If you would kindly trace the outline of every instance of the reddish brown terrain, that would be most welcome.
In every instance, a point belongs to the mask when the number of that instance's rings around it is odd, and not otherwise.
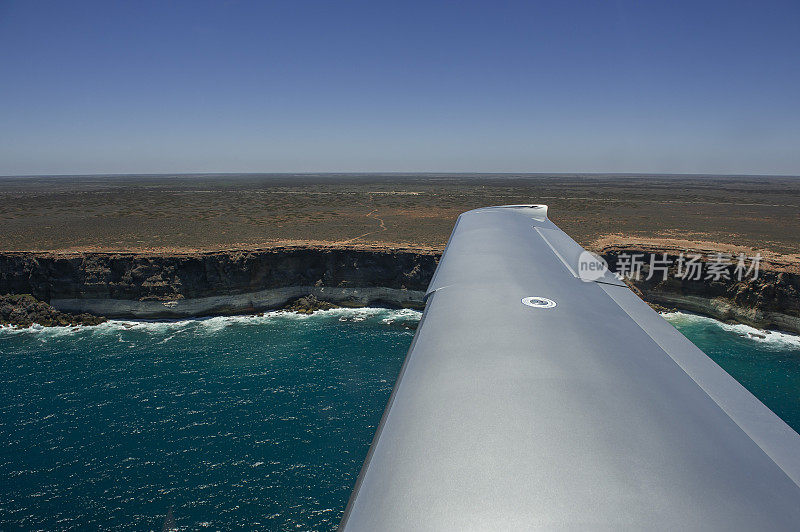
[[[459,213],[483,205],[544,202],[550,206],[550,218],[582,244],[596,249],[611,244],[638,242],[668,246],[701,243],[704,248],[761,250],[779,261],[795,261],[800,250],[800,178],[772,177],[548,175],[286,175],[0,178],[0,251],[45,250],[98,250],[168,252],[299,245],[369,248],[399,247],[441,250]]]

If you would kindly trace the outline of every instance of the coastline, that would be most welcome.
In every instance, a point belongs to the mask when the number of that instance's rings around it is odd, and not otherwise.
[[[302,299],[310,299],[342,307],[361,308],[366,307],[409,308],[417,310],[424,308],[424,291],[377,287],[357,287],[353,288],[304,286],[289,286],[239,294],[212,296],[190,299],[179,299],[163,301],[104,299],[55,299],[50,301],[51,306],[63,312],[97,314],[109,318],[137,318],[141,319],[184,318],[246,314],[281,309]],[[301,312],[305,310],[314,311],[319,304],[300,305],[295,311]]]
[[[702,254],[704,267],[708,265],[707,257],[716,253],[733,251],[710,247],[664,245],[658,246],[626,243],[606,245],[596,251],[606,260],[612,271],[618,271],[618,261],[623,254],[637,255],[643,264],[640,277],[635,280],[627,280],[629,287],[643,300],[658,310],[675,310],[686,311],[716,319],[722,322],[743,324],[763,330],[774,330],[800,334],[800,275],[795,257],[771,255],[761,261],[758,275],[745,275],[738,279],[731,265],[725,270],[727,277],[713,278],[682,278],[677,271],[680,253]],[[657,270],[650,280],[650,264],[665,258],[670,264],[665,277]],[[748,256],[757,254],[755,250],[745,250]]]
[[[725,322],[711,317],[686,311],[674,311],[658,312],[662,317],[680,330],[680,326],[693,325],[707,326],[712,325],[720,330],[733,334],[743,339],[754,342],[763,347],[795,349],[800,349],[800,335],[780,331],[759,329],[745,324]]]
[[[328,306],[359,307],[369,306],[423,309],[423,297],[440,257],[437,250],[367,246],[326,246],[283,246],[260,249],[176,253],[88,252],[0,252],[0,294],[29,294],[66,316],[41,325],[72,323],[97,323],[98,318],[169,319],[248,314],[287,308],[306,313]],[[764,330],[778,330],[800,335],[800,274],[766,263],[759,279],[742,281],[634,282],[630,284],[635,293],[656,309],[686,311],[730,323],[738,323]],[[623,247],[610,245],[598,250],[613,268],[620,251],[671,254],[677,250],[627,245]],[[0,318],[8,325],[23,325],[38,321],[26,315],[16,321],[8,319],[9,308]]]
[[[656,309],[660,311],[674,311],[685,312],[711,318],[723,323],[746,325],[762,331],[773,331],[784,332],[800,336],[800,317],[774,312],[766,312],[758,310],[739,307],[722,298],[709,298],[691,295],[648,292],[642,299]]]

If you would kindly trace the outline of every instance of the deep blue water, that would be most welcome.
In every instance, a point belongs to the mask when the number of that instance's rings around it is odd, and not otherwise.
[[[309,317],[287,314],[165,323],[114,323],[79,330],[59,329],[0,333],[0,531],[12,525],[24,529],[161,529],[170,507],[179,528],[328,530],[336,528],[420,317],[418,312],[365,309],[325,312]]]
[[[420,316],[418,312],[374,309],[323,311],[312,316],[276,313],[260,317],[242,317],[162,323],[113,322],[92,328],[0,331],[0,529],[161,529],[170,507],[179,528],[332,530],[338,523]],[[756,330],[680,313],[666,317],[793,427],[800,430],[800,338],[771,332],[765,339],[749,336]]]

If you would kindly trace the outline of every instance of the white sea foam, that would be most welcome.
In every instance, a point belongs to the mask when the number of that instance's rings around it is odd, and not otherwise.
[[[74,326],[67,326],[45,327],[38,324],[34,324],[29,327],[21,328],[8,325],[4,325],[0,326],[0,334],[18,335],[33,334],[44,337],[58,337],[77,333],[90,328],[82,325]]]
[[[755,342],[771,344],[777,347],[781,347],[800,348],[800,336],[778,331],[767,330],[763,330],[742,324],[729,324],[709,317],[682,312],[665,312],[660,314],[673,324],[691,324],[695,323],[700,324],[712,325],[731,333],[747,338]]]
[[[400,309],[389,312],[381,321],[386,324],[390,324],[398,320],[421,319],[422,312],[412,309]]]
[[[336,318],[343,322],[360,322],[371,318],[378,319],[385,324],[391,324],[398,320],[412,320],[421,318],[421,312],[413,309],[390,309],[375,307],[337,308],[318,311],[312,314],[303,314],[281,310],[272,311],[256,315],[215,316],[216,317],[170,320],[145,320],[115,319],[93,326],[44,327],[36,324],[26,328],[17,328],[10,326],[0,326],[0,334],[33,334],[44,337],[53,337],[90,332],[94,334],[114,334],[127,331],[143,331],[166,335],[165,342],[184,332],[204,334],[212,334],[232,325],[278,323],[282,320],[305,321],[317,319]]]

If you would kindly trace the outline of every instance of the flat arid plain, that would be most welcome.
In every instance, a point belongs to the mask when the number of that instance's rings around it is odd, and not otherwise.
[[[729,251],[752,248],[794,263],[800,250],[800,178],[755,176],[526,175],[417,174],[248,174],[234,175],[0,177],[0,251],[121,251],[172,252],[267,247],[287,245],[412,248],[442,250],[459,212],[491,204],[548,203],[550,218],[585,247],[597,249],[609,244],[638,243],[669,249],[689,245]]]

